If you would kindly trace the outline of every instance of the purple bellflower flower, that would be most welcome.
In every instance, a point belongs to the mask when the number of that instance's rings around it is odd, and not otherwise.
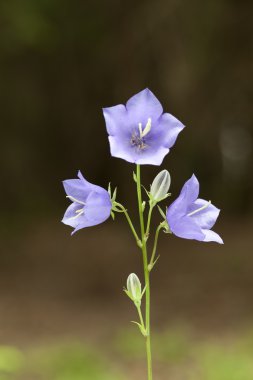
[[[90,183],[83,177],[80,171],[78,173],[78,179],[72,179],[63,181],[63,185],[68,198],[73,202],[67,209],[62,220],[64,224],[72,226],[74,230],[72,234],[80,229],[102,223],[109,218],[112,206],[111,200],[108,191],[101,187]]]
[[[166,218],[169,226],[172,233],[179,237],[187,239],[193,239],[206,242],[212,241],[223,244],[223,241],[219,235],[213,231],[211,229],[217,220],[220,210],[211,204],[211,202],[198,198],[199,192],[199,183],[194,174],[184,185],[179,196],[170,206],[167,211]]]
[[[179,133],[185,127],[182,123],[169,113],[163,113],[163,108],[159,101],[149,89],[145,89],[127,100],[126,106],[121,104],[112,107],[104,108],[103,112],[109,137],[111,155],[125,160],[132,163],[141,164],[160,165],[172,146],[173,146]]]

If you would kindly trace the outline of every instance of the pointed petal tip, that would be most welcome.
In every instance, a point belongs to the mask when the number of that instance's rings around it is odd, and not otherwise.
[[[192,174],[191,178],[188,180],[191,186],[193,187],[197,187],[198,189],[198,195],[199,193],[199,189],[200,185],[198,180],[195,174]]]
[[[218,239],[212,242],[215,242],[221,245],[224,245],[224,241],[220,238],[221,239]]]
[[[123,104],[117,104],[117,105],[105,107],[102,107],[102,111],[106,124],[110,123],[109,124],[117,122],[119,118],[122,120],[122,118],[126,116],[125,111],[126,113],[126,106]],[[108,125],[107,126],[108,128]]]
[[[140,91],[139,92],[139,93],[148,92],[153,92],[147,87],[146,87]]]
[[[189,178],[192,180],[194,180],[198,182],[198,180],[195,174],[193,173],[191,177]]]
[[[185,129],[186,126],[180,122],[181,125],[177,127],[178,131],[178,135],[182,133],[181,132]]]
[[[87,181],[84,177],[81,171],[79,169],[77,174],[78,178],[86,183]]]
[[[224,242],[220,235],[217,234],[218,237],[217,242],[218,243],[224,245]]]
[[[154,95],[152,91],[147,87],[145,88],[140,92],[144,92],[151,93],[153,95]]]
[[[112,109],[112,106],[108,107],[102,107],[102,110],[104,117],[105,115],[108,111],[111,107]]]
[[[70,235],[72,236],[77,233],[80,229],[80,224],[76,226],[72,231]]]
[[[202,230],[205,236],[204,242],[215,242],[220,244],[224,244],[223,239],[220,237],[221,236],[212,230],[202,229],[204,230]]]

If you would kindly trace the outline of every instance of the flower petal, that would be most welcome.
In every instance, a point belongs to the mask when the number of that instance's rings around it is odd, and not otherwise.
[[[85,207],[85,215],[87,219],[91,224],[89,225],[95,225],[104,222],[110,215],[112,205],[111,202],[110,197],[107,191],[101,188],[100,192],[92,192],[87,199],[87,203]]]
[[[175,201],[171,203],[167,210],[166,217],[169,224],[173,222],[174,219],[175,223],[177,220],[186,215],[187,204],[185,204],[184,197],[180,195]]]
[[[71,196],[83,202],[85,202],[88,195],[91,190],[91,187],[86,185],[79,179],[69,179],[71,180],[67,180],[63,181],[63,185],[66,193],[68,196]]]
[[[202,229],[202,233],[203,232],[205,236],[204,241],[207,242],[212,242],[210,241],[216,242],[220,244],[224,244],[223,240],[221,238],[218,234],[211,230]]]
[[[75,212],[81,209],[83,209],[84,206],[81,205],[77,203],[72,203],[67,209],[62,220],[63,223],[67,225],[71,226],[75,228],[81,222],[83,222],[84,214],[79,215],[81,216],[76,217],[78,214]]]
[[[99,186],[91,183],[86,180],[83,176],[80,170],[79,170],[77,175],[82,182],[86,187],[90,189],[90,191],[100,191],[100,189],[104,189]]]
[[[156,148],[149,146],[143,150],[139,150],[135,147],[131,146],[130,141],[121,138],[117,136],[109,136],[110,147],[111,155],[115,157],[121,158],[131,163],[142,164],[157,165],[161,164],[165,156],[170,150],[161,145]]]
[[[198,225],[189,217],[186,216],[176,220],[172,220],[168,221],[171,230],[176,236],[187,239],[193,239],[201,241],[203,241],[205,237],[204,233],[202,231]]]
[[[112,156],[115,157],[121,158],[131,163],[135,163],[135,155],[133,149],[130,145],[130,141],[126,139],[123,139],[117,136],[109,136],[110,150]]]
[[[199,183],[195,175],[192,175],[192,176],[184,185],[178,198],[168,207],[167,214],[167,219],[171,220],[174,219],[178,219],[182,217],[182,216],[186,216],[188,210],[192,202],[194,202],[198,196],[199,190]]]
[[[159,148],[155,150],[150,150],[146,152],[143,152],[143,154],[139,154],[136,158],[134,162],[137,164],[146,164],[160,166],[165,156],[169,153],[169,149],[166,148],[162,146],[159,146]]]
[[[70,234],[72,235],[82,228],[90,227],[101,223],[105,221],[110,216],[111,206],[112,208],[110,197],[108,193],[105,189],[101,188],[99,192],[94,192],[90,193],[87,199],[87,203],[84,209],[84,214],[77,218],[71,220],[72,224],[68,223],[64,223],[71,225],[76,229]]]
[[[162,105],[152,92],[147,88],[130,98],[126,104],[126,108],[128,113],[129,113],[129,117],[133,123],[137,125],[141,122],[145,128],[148,118],[151,118],[152,122],[157,120],[159,118],[163,111]]]
[[[174,145],[178,135],[185,127],[177,118],[172,115],[168,113],[164,113],[159,119],[159,123],[156,129],[156,133],[161,133],[163,142],[163,145],[168,148],[170,148]]]
[[[208,204],[208,201],[198,198],[195,202],[190,205],[187,211],[188,214],[206,205],[209,205],[204,209],[196,213],[191,216],[191,218],[203,229],[211,229],[215,223],[219,215],[220,211],[220,210],[213,205],[212,204]]]
[[[199,192],[199,183],[195,175],[193,174],[191,178],[185,183],[181,191],[180,196],[183,196],[184,199],[187,204],[189,205],[197,199]]]
[[[85,214],[80,222],[71,233],[71,235],[75,234],[78,230],[92,226],[94,225],[92,224],[91,223],[91,222],[86,219]]]
[[[78,171],[78,175],[79,179],[72,179],[63,181],[63,184],[66,194],[80,201],[85,202],[87,197],[91,191],[95,191],[100,189],[100,187],[96,185],[90,183],[85,179],[80,171]]]
[[[127,131],[130,136],[131,132],[131,131],[128,130],[129,125],[128,120],[128,114],[124,105],[120,104],[121,105],[112,106],[114,107],[103,108],[103,114],[105,119],[106,127],[108,134],[112,136],[117,135],[121,135],[122,133]]]

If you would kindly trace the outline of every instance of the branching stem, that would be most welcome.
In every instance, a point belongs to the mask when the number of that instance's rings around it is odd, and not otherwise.
[[[160,223],[156,230],[154,242],[154,246],[153,247],[151,259],[149,265],[148,264],[149,271],[151,271],[154,265],[154,264],[156,261],[155,257],[157,248],[157,244],[160,231],[163,227],[162,223],[161,225]]]
[[[115,206],[121,210],[124,214],[127,220],[133,234],[135,238],[137,244],[141,249],[142,243],[135,229],[131,219],[126,208],[121,204],[117,202],[115,202]]]

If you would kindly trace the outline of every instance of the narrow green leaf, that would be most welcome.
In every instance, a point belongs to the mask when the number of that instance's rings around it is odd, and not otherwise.
[[[159,205],[157,205],[158,209],[160,213],[164,220],[165,219],[166,221],[166,215],[165,214]]]
[[[114,202],[116,199],[117,191],[117,187],[115,187],[115,190],[114,190],[112,198],[112,202]]]

